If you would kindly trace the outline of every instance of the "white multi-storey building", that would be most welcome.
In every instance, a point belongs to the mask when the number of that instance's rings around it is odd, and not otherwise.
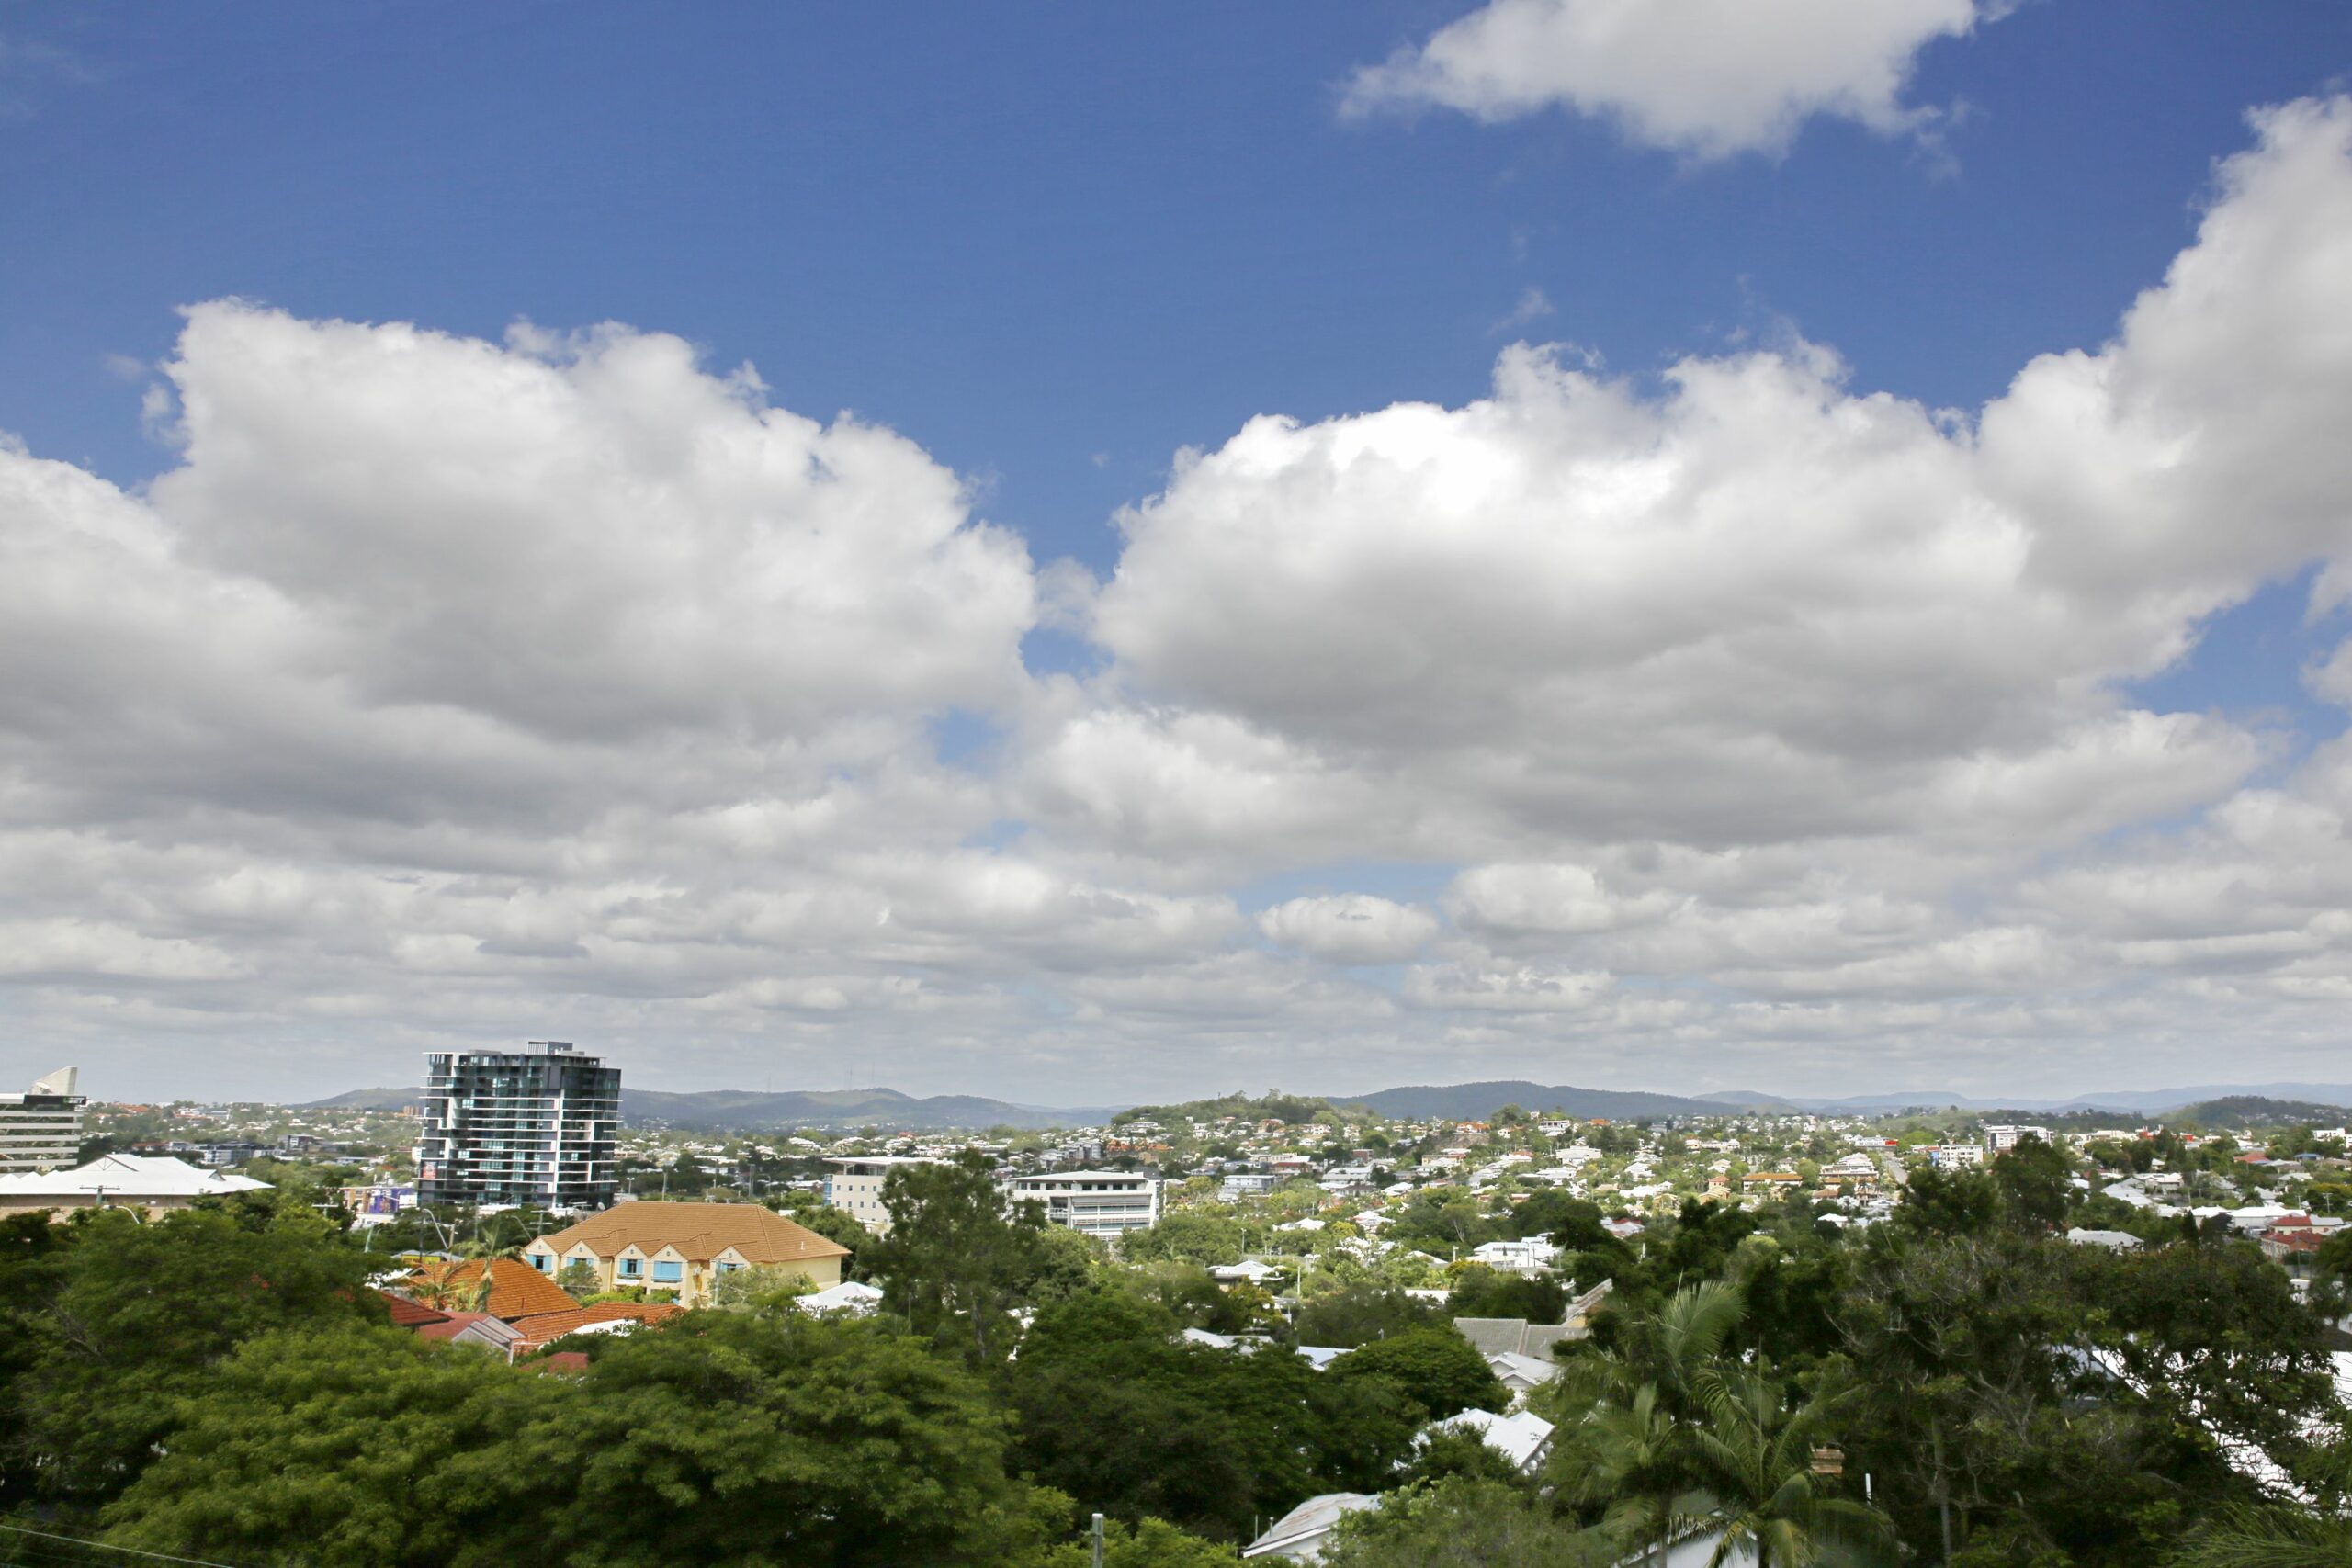
[[[1996,1156],[2010,1151],[2022,1137],[2032,1135],[2046,1145],[2055,1145],[2055,1138],[2048,1127],[2033,1125],[1987,1124],[1984,1128],[1985,1145],[1990,1153]]]
[[[0,1095],[0,1171],[48,1171],[74,1165],[81,1144],[81,1110],[86,1100],[75,1092],[78,1069],[68,1066],[40,1079],[25,1093]]]
[[[1047,1221],[1092,1235],[1108,1237],[1151,1226],[1160,1214],[1161,1183],[1153,1177],[1124,1171],[1079,1170],[1015,1177],[1004,1184],[1008,1197],[1014,1201],[1035,1201],[1043,1203]]]
[[[826,1202],[843,1211],[876,1235],[888,1233],[891,1218],[884,1201],[884,1185],[891,1170],[902,1167],[941,1163],[930,1156],[838,1156],[827,1162],[837,1168],[825,1178],[822,1195]]]

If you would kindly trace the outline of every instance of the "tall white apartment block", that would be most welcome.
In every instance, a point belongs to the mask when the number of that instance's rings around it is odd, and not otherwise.
[[[81,1142],[81,1111],[86,1099],[75,1092],[79,1069],[68,1066],[36,1081],[26,1093],[0,1095],[0,1171],[46,1171],[75,1165]]]

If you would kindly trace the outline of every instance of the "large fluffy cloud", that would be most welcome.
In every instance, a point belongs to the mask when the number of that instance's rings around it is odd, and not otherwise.
[[[1616,376],[1565,349],[1512,347],[1485,399],[1324,420],[1256,419],[1119,516],[1125,550],[1107,582],[1034,570],[1020,537],[974,516],[966,486],[906,435],[773,408],[752,374],[713,375],[677,340],[616,328],[492,343],[220,304],[195,310],[165,373],[175,465],[139,491],[11,446],[0,456],[0,1013],[28,1073],[72,1051],[122,1090],[315,1089],[393,1075],[425,1043],[565,1033],[620,1047],[644,1082],[909,1082],[1071,1100],[1275,1078],[1313,1089],[1512,1072],[1657,1085],[2018,1084],[2211,1076],[2217,1037],[2285,1077],[2328,1043],[2352,974],[2346,753],[2210,715],[2150,711],[2128,694],[2193,651],[2206,618],[2286,574],[2314,569],[2316,615],[2352,593],[2352,107],[2338,99],[2272,110],[2219,176],[2198,237],[2101,345],[2038,358],[1985,408],[1947,412],[1857,387],[1831,351],[1806,344],[1684,361],[1655,381]],[[1103,656],[1087,676],[1033,676],[1019,650],[1048,603]],[[982,715],[1001,743],[951,764],[932,738],[953,709]],[[2324,700],[2352,692],[2342,653],[2305,672]]]
[[[1983,13],[1974,0],[1491,0],[1383,64],[1363,69],[1351,81],[1345,103],[1355,113],[1400,105],[1433,104],[1498,120],[1557,106],[1611,119],[1636,141],[1704,157],[1784,148],[1804,120],[1816,115],[1848,118],[1883,133],[1916,128],[1927,116],[1901,101],[1916,56],[1927,43],[1969,31]]]

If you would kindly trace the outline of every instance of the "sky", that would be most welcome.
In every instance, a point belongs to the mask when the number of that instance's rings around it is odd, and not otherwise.
[[[2143,6],[2116,0],[1361,0],[1088,8],[1006,3],[895,16],[848,6],[0,5],[0,1088],[73,1061],[99,1098],[299,1098],[413,1080],[425,1049],[563,1037],[652,1089],[896,1089],[1090,1105],[1264,1087],[1330,1093],[1503,1077],[1611,1088],[2037,1094],[2346,1077],[2352,932],[2352,10],[2313,0]]]

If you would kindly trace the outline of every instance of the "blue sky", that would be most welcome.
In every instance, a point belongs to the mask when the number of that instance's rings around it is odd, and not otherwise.
[[[1938,154],[1838,122],[1814,122],[1789,153],[1696,165],[1562,112],[1497,126],[1441,115],[1350,124],[1334,111],[1346,75],[1462,12],[1460,4],[1360,3],[1197,6],[1167,12],[1015,4],[937,8],[918,26],[880,28],[855,8],[381,5],[11,8],[6,36],[55,53],[12,67],[15,116],[0,124],[0,342],[7,424],[35,447],[138,479],[168,457],[138,436],[138,388],[107,372],[107,355],[161,358],[185,303],[235,295],[311,316],[405,321],[493,337],[517,318],[560,329],[615,320],[683,334],[723,366],[751,360],[786,407],[857,412],[910,433],[960,472],[989,481],[984,513],[1020,528],[1036,554],[1112,563],[1112,511],[1158,488],[1176,446],[1216,443],[1250,414],[1277,410],[1311,420],[1414,399],[1455,402],[1485,388],[1502,322],[1531,287],[1556,309],[1508,333],[1579,344],[1635,374],[1787,321],[1847,357],[1858,384],[1949,406],[1982,403],[2040,351],[2097,344],[2188,238],[2213,160],[2242,143],[2246,107],[2322,90],[2352,65],[2352,15],[2323,4],[2143,6],[2048,0],[1920,53],[1912,99],[1964,107]]]
[[[687,340],[713,373],[754,365],[772,407],[886,425],[970,486],[970,515],[1011,531],[1036,568],[1069,557],[1102,585],[1130,554],[1114,516],[1169,490],[1179,448],[1221,449],[1256,415],[1287,414],[1309,429],[1409,402],[1459,408],[1488,395],[1510,344],[1567,344],[1660,407],[1670,364],[1826,345],[1845,362],[1841,389],[1976,413],[2040,355],[2110,344],[2122,311],[2199,238],[2222,163],[2256,144],[2250,111],[2333,93],[2352,65],[2352,13],[2334,4],[2178,5],[2030,0],[1904,53],[1903,129],[1832,110],[1802,115],[1787,145],[1716,155],[1645,143],[1623,118],[1555,106],[1479,116],[1433,101],[1347,112],[1350,82],[1479,9],[1467,0],[1350,0],[1349,4],[940,7],[888,22],[859,7],[10,6],[0,17],[0,432],[127,492],[200,462],[141,412],[182,337],[181,308],[233,298],[306,321],[400,322],[493,343],[519,321],[560,333],[609,321]],[[1396,830],[1351,849],[1267,855],[1253,839],[1144,847],[1146,811],[1056,837],[1048,800],[1109,799],[1050,773],[1052,727],[1118,711],[1226,721],[1375,782],[1410,769],[1354,725],[1238,695],[1206,644],[1179,659],[1166,624],[1113,596],[1093,631],[1033,617],[1012,628],[1038,692],[925,687],[892,709],[996,792],[950,840],[994,852],[1049,839],[1072,883],[1179,901],[1221,888],[1253,954],[1285,950],[1261,909],[1357,892],[1403,922],[1378,958],[1283,978],[1284,1007],[1354,987],[1374,1000],[1352,1023],[1138,1024],[1169,1087],[1209,1088],[1224,1075],[1424,1076],[1431,1039],[1473,1068],[1540,1070],[1550,1047],[1412,995],[1410,940],[1470,941],[1462,876],[1477,864],[1583,864],[1748,840],[1697,817],[1586,831],[1569,819],[1626,791],[1504,794],[1513,829]],[[2251,757],[2228,787],[2283,786],[2344,725],[2303,679],[2345,630],[2312,599],[2332,551],[2304,541],[2163,592],[2195,655],[2152,674],[2143,651],[2086,660],[2124,708],[2218,716]],[[201,1035],[210,1008],[332,1089],[365,1058],[285,999],[159,1000],[151,1023],[100,1022],[124,996],[72,966],[41,969],[10,1006],[37,1045],[138,1063],[152,1041]],[[2004,870],[1951,870],[1941,892],[1892,873],[1873,897],[1923,897],[1950,919],[2013,876],[2154,830],[2181,843],[2228,795],[2210,783],[2051,841],[2022,835]],[[996,1076],[1040,1092],[1066,1077],[1070,1043],[1002,1021],[957,1025],[958,1057],[890,1031],[879,1068],[949,1088]],[[769,1074],[761,1023],[658,1010],[601,1019],[615,1035],[703,1040],[676,1083]],[[1683,983],[1709,999],[1740,985],[1656,956],[1517,953],[1498,936],[1454,968],[1611,975],[1627,992]],[[1081,960],[997,954],[906,962],[931,996],[1027,992]],[[2217,1075],[2126,1021],[2088,1029],[2085,1073]],[[1935,1029],[1891,1073],[2011,1078],[2054,1038],[2035,1025],[1944,1073]],[[425,1036],[502,1036],[566,982],[505,976],[497,1005],[415,1025]],[[1790,1053],[1725,1072],[1793,1092],[1849,1072],[1844,1058]],[[117,912],[73,917],[160,942],[210,939]],[[1648,1064],[1602,1054],[1558,1074],[1650,1082]],[[838,1040],[795,1014],[784,1074]],[[860,949],[832,967],[873,978],[901,959]],[[2320,1045],[2301,1023],[2278,1033],[2282,1069]],[[1542,774],[1518,739],[1488,736],[1483,752]],[[399,870],[375,840],[326,861]],[[2086,985],[2109,1000],[2159,982],[2112,974]],[[842,753],[831,776],[870,781],[878,761]],[[2022,744],[2014,725],[1991,725],[1970,746]],[[26,776],[48,783],[65,767],[35,755]],[[1998,987],[1953,1004],[1998,1011]]]

